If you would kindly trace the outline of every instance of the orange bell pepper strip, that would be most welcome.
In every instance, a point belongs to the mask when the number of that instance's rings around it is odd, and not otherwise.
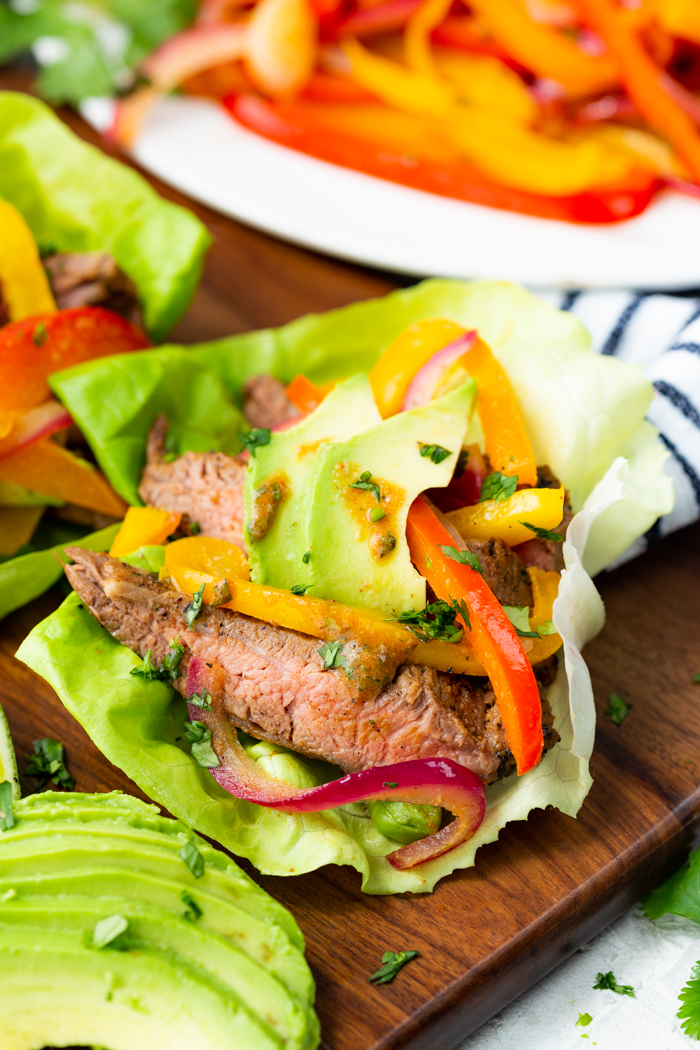
[[[407,64],[417,71],[426,74],[436,76],[437,72],[434,56],[431,47],[430,36],[433,30],[444,21],[452,5],[452,0],[423,0],[419,9],[412,15],[407,24],[404,34],[404,53]]]
[[[554,603],[557,596],[560,582],[560,574],[556,572],[543,570],[536,567],[528,567],[527,571],[530,578],[533,593],[534,605],[529,621],[531,630],[535,631],[546,624],[551,623]],[[548,658],[556,652],[562,645],[562,640],[558,633],[553,633],[532,640],[532,647],[526,652],[530,663],[534,665]]]
[[[581,97],[609,90],[619,84],[620,72],[617,55],[607,54],[592,56],[583,52],[569,36],[555,28],[532,20],[529,16],[525,5],[517,0],[473,0],[470,6],[493,36],[513,59],[540,77],[552,79],[561,84],[571,96]]]
[[[385,418],[398,412],[411,382],[415,375],[437,351],[464,334],[465,329],[451,321],[439,318],[420,321],[403,330],[386,349],[368,375],[380,414]]]
[[[119,558],[132,553],[144,546],[163,544],[179,525],[181,520],[181,514],[163,510],[153,507],[129,507],[126,513],[119,531],[115,537],[109,552],[109,556]]]
[[[0,228],[2,232],[2,241],[0,245],[0,287],[11,321],[17,321],[34,314],[56,312],[56,306],[49,282],[40,258],[34,238],[23,216],[12,204],[0,198]]]
[[[203,536],[190,536],[171,542],[166,546],[162,577],[174,579],[180,589],[188,593],[195,593],[189,587],[194,581],[196,590],[203,581],[206,585],[205,598],[210,605],[214,595],[214,587],[228,578],[248,580],[250,575],[248,559],[241,549],[234,544],[218,538]],[[194,578],[191,573],[198,574],[197,583]]]
[[[0,506],[0,556],[14,556],[20,548],[30,541],[45,509],[45,506]]]
[[[522,775],[539,762],[543,747],[541,700],[533,671],[517,635],[501,606],[479,572],[450,558],[441,548],[456,549],[453,538],[423,500],[419,497],[410,508],[407,523],[407,538],[413,563],[430,584],[436,595],[446,601],[465,601],[470,621],[464,622],[465,635],[472,646],[476,657],[486,670],[495,691],[508,745],[515,758],[518,774]]]
[[[479,338],[472,348],[458,361],[477,382],[477,408],[484,435],[486,451],[493,469],[509,476],[517,475],[519,484],[533,486],[537,485],[537,471],[533,450],[527,434],[522,416],[510,382],[503,369],[486,343]]]
[[[0,461],[0,480],[29,488],[45,496],[81,506],[115,518],[123,518],[128,505],[114,491],[100,472],[67,450],[50,440],[42,440],[21,449]]]
[[[525,488],[502,500],[487,500],[449,512],[446,517],[464,539],[501,539],[511,547],[533,539],[535,534],[526,524],[553,531],[562,521],[565,491],[563,486],[557,489],[539,488]]]
[[[286,392],[287,396],[300,411],[305,414],[314,410],[321,402],[324,396],[320,389],[304,375],[298,374],[286,388]]]
[[[603,39],[619,64],[623,83],[632,101],[651,126],[672,144],[691,172],[694,181],[700,183],[700,134],[693,120],[675,101],[668,86],[668,76],[647,52],[634,28],[617,8],[608,0],[576,0],[581,15]]]

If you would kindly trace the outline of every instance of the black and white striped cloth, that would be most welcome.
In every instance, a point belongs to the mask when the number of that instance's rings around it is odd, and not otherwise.
[[[646,417],[659,429],[662,440],[671,453],[664,469],[674,480],[675,506],[671,513],[659,519],[651,529],[626,552],[620,562],[643,552],[653,541],[700,518],[700,299],[658,294],[623,291],[559,292],[544,293],[540,295],[561,309],[568,310],[581,320],[592,336],[594,351],[641,365],[645,375],[654,385],[656,394]]]

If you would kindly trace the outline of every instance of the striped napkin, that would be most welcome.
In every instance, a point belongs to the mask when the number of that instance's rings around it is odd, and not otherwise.
[[[644,552],[652,542],[700,518],[700,299],[650,293],[622,291],[560,292],[539,292],[539,295],[559,308],[571,312],[581,320],[592,336],[594,350],[641,366],[646,377],[653,383],[656,393],[646,417],[659,429],[661,438],[671,454],[664,468],[673,479],[675,488],[675,505],[671,513],[660,518],[645,535],[639,538],[615,564],[620,564]]]

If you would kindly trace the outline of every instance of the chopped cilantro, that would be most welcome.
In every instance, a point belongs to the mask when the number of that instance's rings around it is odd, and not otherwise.
[[[588,1013],[579,1013],[578,1019],[575,1026],[587,1027],[592,1021],[592,1016]]]
[[[291,593],[295,595],[304,595],[306,591],[312,584],[304,585],[294,584],[291,588]]]
[[[169,642],[169,646],[172,652],[165,655],[162,666],[159,667],[152,663],[150,648],[146,653],[141,666],[132,669],[129,674],[149,680],[168,681],[177,678],[179,665],[185,652],[185,647],[179,644],[176,639]]]
[[[395,618],[399,622],[404,624],[419,638],[423,641],[430,640],[437,640],[449,642],[459,642],[463,635],[463,631],[455,622],[456,616],[461,610],[442,600],[438,600],[433,603],[428,603],[423,610],[417,612],[412,609],[405,611]]]
[[[399,786],[397,782],[384,782],[382,787],[391,789],[398,788],[398,785]]]
[[[32,334],[32,341],[36,347],[41,347],[46,343],[48,336],[46,329],[45,323],[42,321],[35,325]]]
[[[392,533],[388,532],[386,535],[382,536],[379,548],[379,555],[380,559],[395,549],[396,545],[396,540]]]
[[[194,877],[199,878],[203,876],[205,868],[204,860],[194,843],[188,841],[177,853],[185,863]]]
[[[683,1022],[681,1026],[686,1035],[700,1041],[700,961],[694,966],[687,983],[680,993],[678,997],[682,1004],[676,1016]]]
[[[255,457],[257,449],[270,444],[271,432],[270,428],[253,428],[245,434],[238,435],[245,449],[248,450],[251,456]]]
[[[388,951],[382,955],[382,967],[368,978],[369,983],[380,984],[387,983],[393,980],[403,967],[410,961],[418,957],[420,953],[417,951],[402,951],[398,952]]]
[[[180,892],[180,897],[187,909],[184,914],[183,917],[189,921],[196,921],[201,918],[203,913],[201,908],[191,896],[185,888]]]
[[[370,515],[370,520],[375,523],[380,520],[386,517],[386,513],[381,507],[371,508]]]
[[[549,636],[557,634],[557,630],[552,620],[547,620],[536,627],[536,630],[541,637]]]
[[[610,990],[618,994],[625,995],[632,997],[636,997],[633,987],[628,985],[621,985],[616,982],[614,975],[611,970],[606,973],[598,973],[596,982],[593,986],[593,989],[602,990]]]
[[[199,535],[201,531],[201,527],[198,522],[194,521],[189,523],[189,535],[194,536]]]
[[[360,476],[356,482],[350,484],[348,487],[355,489],[371,491],[376,499],[377,503],[381,502],[381,497],[379,485],[375,482],[371,482],[372,475],[370,471],[365,471]]]
[[[191,696],[187,697],[187,702],[201,709],[208,710],[212,710],[211,699],[211,695],[206,688],[202,688],[201,691],[193,693]]]
[[[227,580],[223,579],[219,583],[215,584],[211,604],[215,608],[232,600],[232,596]]]
[[[215,768],[221,765],[211,743],[212,732],[201,721],[184,722],[185,736],[191,745],[191,753],[201,768]]]
[[[609,701],[610,707],[604,712],[610,718],[613,723],[620,726],[626,717],[632,705],[627,703],[618,693],[611,693],[609,697]]]
[[[164,453],[162,458],[162,462],[167,463],[171,463],[179,458],[177,454],[174,450],[169,450]]]
[[[435,464],[439,464],[454,454],[449,450],[436,444],[420,444],[420,453],[421,457],[428,458]]]
[[[441,551],[448,557],[460,564],[466,565],[478,572],[483,574],[483,568],[477,555],[468,550],[460,550],[455,547],[444,545],[440,545]]]
[[[693,682],[698,683],[700,683],[700,673],[697,673],[693,675]]]
[[[465,599],[458,600],[456,599],[451,599],[451,605],[457,614],[461,615],[467,628],[471,630],[471,625],[468,610]]]
[[[128,921],[124,916],[117,914],[112,914],[101,919],[96,923],[92,932],[91,947],[95,949],[102,949],[111,944],[122,934],[128,929]]]
[[[37,789],[42,790],[50,780],[54,785],[62,787],[69,791],[73,790],[75,786],[75,779],[67,770],[64,760],[64,745],[58,741],[49,738],[33,741],[34,754],[26,766],[25,775],[37,780]]]
[[[348,676],[351,677],[351,672],[348,668],[346,660],[342,653],[344,644],[336,642],[327,642],[317,650],[323,661],[323,670],[343,668]]]
[[[2,818],[0,818],[0,830],[4,831],[14,826],[13,803],[13,797],[12,782],[5,781],[0,784],[0,808],[2,811]]]
[[[529,617],[530,611],[528,606],[509,606],[503,605],[503,609],[519,637],[532,638],[540,638],[538,632],[529,630]]]
[[[195,592],[190,603],[185,607],[184,616],[187,623],[190,629],[194,622],[199,615],[202,609],[205,584],[203,583]]]
[[[516,490],[518,481],[518,475],[508,476],[499,471],[487,476],[482,483],[479,502],[489,500],[498,501],[502,501],[513,495]]]
[[[536,526],[524,521],[520,521],[519,524],[523,525],[534,533],[536,537],[542,540],[547,541],[561,542],[563,539],[562,535],[556,532]]]
[[[311,557],[311,551],[307,551],[302,557],[302,562],[307,565],[310,561]]]

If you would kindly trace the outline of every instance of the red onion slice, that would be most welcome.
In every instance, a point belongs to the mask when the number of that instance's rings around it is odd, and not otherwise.
[[[467,352],[477,341],[478,335],[476,331],[468,331],[434,353],[424,366],[419,370],[410,383],[399,411],[405,411],[423,406],[432,400],[440,378],[445,370]]]
[[[254,759],[249,758],[239,741],[236,730],[226,716],[218,710],[209,711],[188,703],[189,718],[203,722],[212,732],[212,745],[222,765],[209,771],[223,789],[240,799],[289,813],[316,812],[367,800],[391,800],[439,806],[452,813],[456,819],[435,834],[392,852],[386,859],[398,870],[404,870],[436,858],[471,838],[485,817],[486,801],[484,785],[473,772],[449,759],[418,759],[352,773],[332,782],[309,789],[298,789],[265,773]],[[205,662],[193,656],[188,667],[186,691],[189,696],[215,682],[218,676],[216,666],[209,672]]]
[[[71,425],[72,419],[65,407],[57,401],[50,400],[29,411],[20,417],[7,437],[0,441],[0,460],[7,458],[14,453]]]

